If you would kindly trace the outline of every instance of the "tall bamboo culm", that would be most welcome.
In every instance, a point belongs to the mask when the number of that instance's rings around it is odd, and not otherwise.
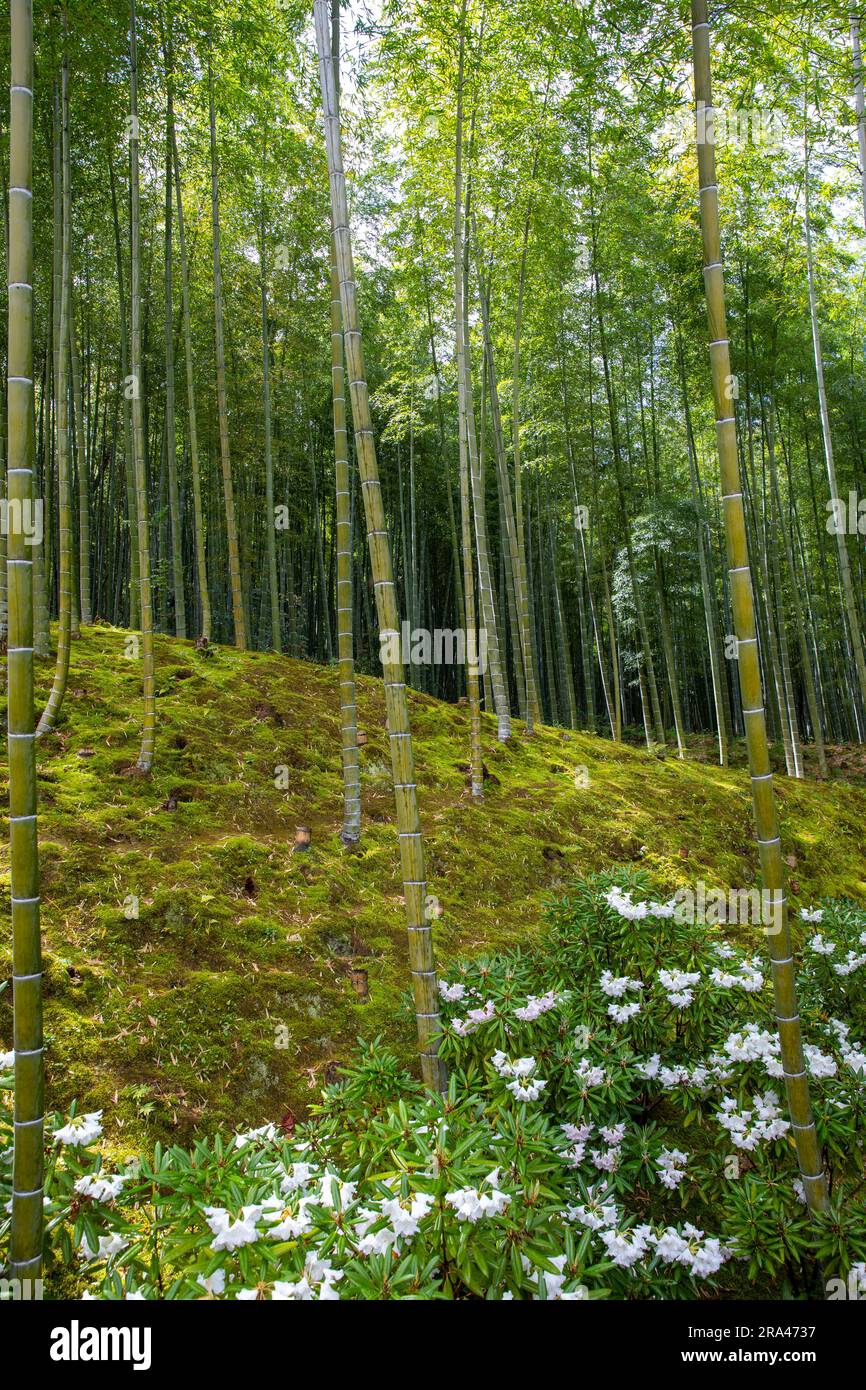
[[[813,1211],[825,1211],[828,1202],[827,1185],[811,1108],[798,1010],[781,845],[769,757],[735,423],[727,388],[731,375],[727,330],[714,144],[697,139],[701,228],[703,240],[705,290],[710,332],[710,355],[722,497],[732,606],[739,654],[738,667],[750,768],[753,808],[764,886],[774,905],[774,929],[767,933],[771,963],[785,1087],[800,1171],[809,1208]],[[711,115],[712,90],[707,0],[691,0],[695,101]]]
[[[221,266],[219,192],[216,134],[216,121],[213,79],[209,54],[208,67],[212,220],[216,371],[220,450],[223,485],[235,645],[240,650],[246,650],[246,625],[240,569],[239,547],[229,442],[225,354],[224,302]]]
[[[43,1213],[43,1130],[44,1090],[41,957],[33,684],[33,560],[22,528],[10,528],[8,539],[8,750],[15,1075],[13,1180],[10,1275],[18,1280],[37,1280],[41,1273]],[[8,284],[8,493],[22,516],[33,499],[32,211],[33,53],[31,0],[10,0],[11,46]]]
[[[131,369],[133,442],[135,473],[137,538],[140,590],[141,649],[144,712],[141,749],[137,764],[138,771],[147,774],[152,769],[155,741],[155,689],[149,533],[149,517],[146,469],[146,450],[142,388],[143,384],[141,298],[140,206],[136,12],[135,0],[130,0],[130,103],[131,271]]]
[[[181,181],[175,129],[172,122],[171,137],[173,156],[182,296],[182,305],[188,408],[188,429],[195,537],[196,570],[201,616],[201,635],[210,642],[211,634],[211,612],[207,576],[204,523],[199,462],[197,414],[194,379],[194,362],[191,335],[189,296],[189,280]]]
[[[354,652],[352,593],[352,542],[350,476],[346,419],[343,326],[336,244],[332,231],[331,246],[331,357],[334,424],[337,548],[337,621],[343,781],[343,822],[341,838],[347,846],[358,842],[361,828],[361,802]],[[340,33],[339,0],[331,0],[331,48],[336,109],[339,116]]]
[[[55,672],[49,697],[37,727],[37,737],[55,728],[64,701],[68,680],[72,626],[72,515],[70,477],[71,472],[69,426],[70,289],[71,285],[69,115],[68,90],[68,66],[64,15],[64,41],[60,99],[61,157],[60,161],[61,197],[59,315],[55,345],[55,370],[58,496],[58,630]]]
[[[465,340],[462,159],[463,132],[462,128],[465,49],[466,0],[462,1],[456,119],[454,196],[454,269],[456,353],[458,380],[460,501],[465,619],[466,675],[470,730],[470,782],[472,799],[483,799],[483,763],[481,735],[479,674],[477,661],[470,659],[478,653],[470,486],[467,345]]]
[[[407,921],[410,966],[423,1081],[432,1089],[443,1089],[447,1074],[438,1054],[438,1039],[441,1029],[432,934],[427,916],[424,858],[403,664],[392,656],[400,647],[400,624],[371,417],[359,319],[331,49],[329,0],[315,0],[314,10],[331,198],[333,238],[336,251],[356,452],[364,502],[371,567],[382,646],[385,699],[395,792],[396,810]]]

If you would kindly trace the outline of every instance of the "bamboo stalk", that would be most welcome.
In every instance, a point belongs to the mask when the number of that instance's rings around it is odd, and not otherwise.
[[[141,748],[137,766],[142,773],[149,773],[152,765],[155,741],[155,693],[148,504],[146,468],[146,450],[142,391],[143,382],[141,302],[140,210],[136,8],[135,0],[130,0],[130,99],[131,105],[130,142],[131,196],[131,346],[132,412],[136,499],[137,542],[139,560],[141,639],[142,644],[144,716]]]
[[[198,442],[198,436],[189,296],[189,279],[180,170],[174,124],[171,131],[178,230],[178,243],[181,271],[182,306],[187,389],[189,447],[193,495],[193,509],[195,532],[196,569],[201,613],[201,635],[209,642],[211,637],[211,608],[208,588]]]
[[[55,346],[58,497],[58,633],[55,672],[48,700],[37,727],[37,738],[53,729],[57,723],[67,688],[72,627],[72,557],[69,424],[69,384],[68,380],[70,337],[69,328],[71,276],[69,121],[68,96],[68,59],[66,49],[66,19],[64,11],[64,43],[62,65],[60,114],[61,132],[61,239],[59,323]]]
[[[224,306],[221,263],[219,197],[219,190],[216,139],[216,121],[212,72],[209,55],[208,65],[213,251],[214,297],[217,390],[221,465],[222,471],[235,644],[238,649],[245,650],[247,645],[233,481],[231,468],[226,385]]]
[[[42,1261],[44,1078],[36,777],[33,693],[33,562],[23,527],[8,529],[8,732],[11,910],[12,920],[15,1077],[13,1182],[10,1270],[13,1279],[39,1279]],[[8,494],[21,516],[33,500],[33,344],[32,279],[33,261],[32,214],[33,54],[31,0],[10,0],[11,42],[8,293]]]
[[[331,315],[331,357],[335,470],[337,549],[337,628],[342,749],[343,805],[342,842],[347,845],[358,843],[361,827],[361,800],[354,658],[354,632],[352,602],[352,539],[350,475],[346,419],[343,324],[336,242],[332,225],[330,252]],[[339,0],[331,0],[331,53],[336,108],[339,115],[340,37]]]
[[[166,383],[165,408],[165,435],[171,539],[171,567],[174,608],[174,630],[176,636],[183,638],[187,636],[182,549],[182,523],[177,466],[177,444],[175,414],[175,372],[173,294],[173,170],[174,114],[172,17],[170,5],[166,2],[165,17],[164,56],[166,89],[166,151],[164,201],[165,237],[165,302],[164,347]]]
[[[368,542],[379,624],[383,655],[384,688],[393,773],[409,946],[409,957],[423,1081],[429,1088],[442,1090],[447,1080],[444,1065],[438,1057],[438,1037],[441,1030],[438,1003],[438,986],[430,924],[427,917],[425,868],[403,663],[392,659],[392,649],[399,646],[400,626],[393,575],[390,540],[386,528],[366,378],[349,225],[331,47],[328,0],[315,0],[315,22],[331,196],[333,237],[336,250],[356,450],[366,515]]]
[[[477,639],[474,568],[472,550],[472,530],[469,475],[469,430],[468,397],[470,386],[467,372],[464,309],[462,150],[463,85],[464,81],[466,0],[463,0],[460,19],[460,40],[455,141],[454,208],[454,278],[456,353],[458,382],[460,501],[467,663],[466,672],[470,729],[470,773],[472,798],[477,800],[483,798],[483,765],[481,739],[479,675],[477,663],[469,660],[469,644]]]
[[[826,1179],[812,1114],[799,1019],[781,844],[768,748],[735,422],[727,388],[731,378],[726,316],[714,144],[697,139],[701,225],[704,251],[704,280],[710,332],[710,356],[725,529],[735,633],[738,640],[738,666],[749,759],[753,808],[764,886],[771,895],[778,914],[777,929],[767,933],[771,963],[785,1088],[801,1176],[810,1211],[826,1211],[828,1200]],[[711,114],[712,90],[707,0],[691,0],[695,103]]]

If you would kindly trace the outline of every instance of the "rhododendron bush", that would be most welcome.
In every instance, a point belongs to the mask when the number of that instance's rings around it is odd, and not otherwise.
[[[758,1293],[764,1296],[822,1297],[826,1278],[866,1274],[866,1198],[863,1181],[866,1092],[865,914],[847,903],[810,907],[803,914],[799,977],[806,1057],[818,1130],[831,1183],[831,1212],[814,1222],[807,1214],[786,1109],[761,930],[684,924],[640,874],[620,872],[587,880],[550,906],[547,930],[526,950],[453,968],[440,982],[445,1029],[441,1047],[451,1075],[447,1096],[429,1095],[377,1044],[365,1047],[293,1136],[268,1124],[244,1134],[201,1139],[190,1152],[172,1147],[118,1166],[103,1158],[102,1114],[58,1116],[52,1128],[46,1207],[49,1275],[59,1262],[76,1267],[83,1297],[278,1299],[489,1298],[493,1299],[692,1298]],[[6,1071],[0,1142],[9,1145],[11,1078]],[[9,1200],[9,1152],[0,1155],[0,1182]]]

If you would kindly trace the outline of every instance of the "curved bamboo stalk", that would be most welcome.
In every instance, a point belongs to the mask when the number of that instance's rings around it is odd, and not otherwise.
[[[444,1065],[438,1057],[438,1037],[441,1030],[432,933],[426,910],[426,880],[403,663],[393,659],[393,648],[399,648],[400,627],[391,557],[374,440],[359,319],[331,51],[328,0],[315,0],[315,22],[331,196],[334,246],[336,250],[356,448],[366,516],[369,551],[383,651],[384,687],[394,783],[409,944],[409,956],[423,1080],[430,1089],[442,1089],[447,1081]]]
[[[33,692],[33,563],[22,527],[9,530],[8,541],[9,640],[8,645],[8,730],[11,909],[12,915],[15,1078],[13,1183],[10,1271],[13,1278],[35,1280],[41,1273],[43,1213],[43,1136],[44,1082],[36,779]],[[11,42],[8,295],[8,491],[22,513],[33,500],[32,202],[33,56],[31,0],[10,0]]]
[[[143,379],[141,309],[140,209],[136,9],[135,0],[130,0],[130,95],[131,243],[131,348],[132,412],[136,497],[137,540],[139,564],[144,716],[141,748],[137,766],[142,773],[149,773],[152,765],[155,741],[155,693],[148,507],[146,468],[146,450],[142,390]]]
[[[800,1171],[809,1208],[813,1211],[825,1211],[828,1202],[827,1185],[811,1108],[798,1010],[781,845],[769,758],[735,423],[727,390],[730,373],[714,144],[698,140],[697,147],[705,289],[710,331],[710,355],[723,507],[735,632],[739,651],[738,667],[748,750],[754,815],[764,886],[772,895],[779,928],[768,934],[784,1081]],[[691,0],[695,102],[709,111],[713,105],[707,0]]]

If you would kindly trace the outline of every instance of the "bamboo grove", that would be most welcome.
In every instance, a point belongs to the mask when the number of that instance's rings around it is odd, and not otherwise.
[[[7,644],[17,1054],[34,1073],[20,1094],[19,1264],[37,1260],[41,1046],[34,745],[75,716],[69,650],[89,623],[119,628],[118,653],[141,663],[140,776],[160,757],[153,632],[339,664],[345,845],[362,833],[354,673],[384,671],[413,984],[425,1081],[441,1087],[436,985],[405,684],[468,706],[468,793],[484,796],[484,737],[506,741],[545,722],[727,763],[739,739],[747,744],[764,883],[785,895],[768,751],[790,777],[826,776],[831,748],[866,734],[864,399],[863,248],[866,229],[866,132],[857,5],[737,6],[710,31],[706,4],[574,4],[567,0],[384,0],[370,9],[287,0],[160,0],[47,3],[13,2],[7,52],[10,97],[0,136],[10,192],[2,240],[9,317],[3,433],[7,509],[43,502],[38,536],[4,531],[0,623]],[[810,1203],[825,1201],[803,1073],[787,933],[771,944],[789,1098]],[[485,646],[485,660],[437,662],[413,652],[426,633],[458,631]],[[51,692],[33,713],[33,664]]]
[[[619,46],[608,9],[394,5],[353,30],[348,135],[354,194],[369,243],[360,268],[373,413],[401,612],[413,630],[484,629],[488,658],[477,678],[465,664],[410,663],[411,684],[497,715],[498,737],[508,739],[512,715],[668,745],[686,757],[690,738],[713,737],[721,762],[745,731],[704,382],[688,106],[687,26],[671,12],[660,35],[672,77],[661,81],[638,34],[651,5],[633,6],[634,43]],[[34,548],[35,645],[40,661],[56,653],[55,681],[39,730],[52,729],[65,702],[69,641],[91,619],[139,630],[144,689],[142,771],[153,755],[152,629],[332,661],[351,643],[358,670],[379,670],[379,633],[354,456],[335,446],[323,300],[330,298],[327,189],[308,9],[260,0],[254,6],[108,5],[97,21],[74,5],[37,7],[36,227],[35,454],[45,540]],[[730,367],[769,734],[792,777],[826,770],[826,747],[862,735],[866,682],[859,488],[863,472],[857,242],[864,228],[856,168],[859,25],[840,8],[805,21],[732,22],[724,34],[723,109],[734,132],[716,143],[730,211],[729,306],[741,326]],[[850,197],[841,238],[830,233],[840,189]]]

